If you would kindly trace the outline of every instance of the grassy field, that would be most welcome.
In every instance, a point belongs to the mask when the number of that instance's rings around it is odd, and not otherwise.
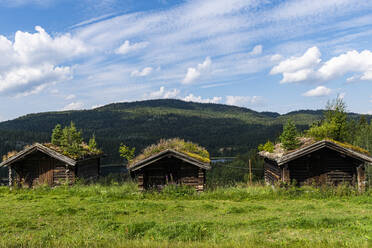
[[[139,193],[134,184],[128,183],[123,185],[102,186],[98,185],[66,187],[10,190],[6,187],[0,187],[0,247],[7,247],[221,247],[372,247],[372,191],[359,195],[353,189],[342,187],[333,189],[291,188],[287,190],[261,186],[221,188],[199,194],[184,188],[177,189],[169,188],[162,193]]]

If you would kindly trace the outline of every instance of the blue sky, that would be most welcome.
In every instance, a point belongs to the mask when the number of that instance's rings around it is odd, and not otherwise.
[[[259,111],[274,111],[282,113],[300,109],[322,109],[328,100],[339,96],[345,99],[349,111],[372,114],[372,1],[344,0],[264,0],[198,0],[182,1],[160,0],[0,0],[0,120],[11,119],[28,113],[77,109],[88,109],[114,102],[164,98],[175,98],[189,101],[221,103],[246,107]]]

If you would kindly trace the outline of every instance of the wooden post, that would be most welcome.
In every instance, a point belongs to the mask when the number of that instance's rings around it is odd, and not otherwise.
[[[141,173],[139,174],[138,175],[138,179],[137,177],[138,182],[138,186],[140,191],[143,191],[144,189],[144,175],[145,174]]]
[[[12,170],[11,166],[8,166],[8,169],[9,179],[8,183],[10,187],[13,186],[13,179]]]
[[[358,185],[358,189],[360,192],[364,192],[366,187],[366,180],[365,169],[365,165],[360,165],[362,166],[357,167],[357,177]]]
[[[198,173],[198,181],[197,179],[198,183],[197,188],[196,188],[198,192],[203,191],[204,191],[204,180],[205,176],[204,171],[203,169],[199,168]]]
[[[288,165],[285,165],[283,168],[283,172],[281,173],[283,173],[282,177],[282,181],[286,183],[290,183],[290,173],[288,167]]]
[[[249,159],[249,177],[250,183],[252,186],[252,168],[251,159]]]

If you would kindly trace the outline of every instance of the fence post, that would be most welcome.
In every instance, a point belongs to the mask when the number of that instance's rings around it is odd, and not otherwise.
[[[252,168],[251,159],[249,159],[249,177],[250,183],[252,186]]]

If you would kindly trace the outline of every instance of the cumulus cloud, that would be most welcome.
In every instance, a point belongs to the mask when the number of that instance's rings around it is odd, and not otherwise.
[[[146,67],[141,71],[137,71],[139,70],[132,71],[131,76],[134,77],[141,77],[149,75],[153,70],[153,68],[151,67]]]
[[[217,103],[221,102],[222,98],[223,97],[219,97],[215,96],[212,98],[203,98],[200,96],[196,96],[192,94],[190,94],[183,98],[184,101],[192,102],[209,103]]]
[[[75,98],[77,97],[73,94],[69,94],[71,95],[67,95],[65,98],[65,100],[70,100]]]
[[[261,45],[256,45],[249,54],[252,55],[257,55],[261,54],[263,50],[263,46]]]
[[[78,101],[79,102],[73,102],[69,104],[62,108],[62,111],[73,110],[78,110],[82,109],[84,105],[83,103]]]
[[[262,105],[264,101],[264,99],[260,96],[233,96],[229,95],[231,96],[226,96],[226,104],[228,105],[241,106],[258,105]]]
[[[281,62],[271,70],[270,74],[282,74],[283,78],[280,83],[289,83],[313,80],[320,81],[325,81],[334,79],[345,75],[348,73],[354,73],[354,75],[346,79],[347,83],[358,80],[372,80],[372,51],[366,50],[360,52],[353,50],[332,58],[322,64],[320,59],[321,53],[317,47],[312,47],[307,50],[303,56],[299,57],[292,57]]]
[[[179,95],[180,91],[177,89],[170,90],[166,90],[164,86],[161,86],[159,90],[157,91],[152,92],[149,94],[144,96],[146,97],[144,98],[157,99],[164,98],[162,99],[171,98],[175,98]]]
[[[324,86],[319,86],[306,92],[302,95],[309,97],[314,97],[327,96],[331,94],[332,90]]]
[[[25,95],[38,93],[47,85],[72,78],[72,70],[70,66],[59,66],[58,63],[65,63],[82,54],[86,53],[91,50],[81,41],[72,37],[68,34],[60,35],[52,38],[42,27],[35,26],[36,33],[32,33],[17,31],[14,38],[14,43],[5,37],[0,35],[0,52],[2,56],[0,58],[0,93],[4,94],[9,93],[19,95]]]
[[[149,43],[147,42],[143,42],[135,43],[131,44],[129,40],[126,40],[117,50],[116,48],[116,53],[119,54],[123,54],[121,55],[127,54],[134,51],[142,49],[147,47]]]
[[[302,81],[308,78],[313,72],[313,67],[317,65],[321,62],[320,58],[321,54],[317,47],[312,47],[307,50],[303,56],[297,57],[292,57],[281,62],[270,71],[270,74],[274,75],[275,74],[282,74],[283,76],[281,83],[293,82],[297,82]]]
[[[202,64],[197,64],[199,65],[195,68],[192,67],[188,68],[186,75],[183,81],[184,84],[188,84],[193,82],[198,78],[200,77],[202,72],[206,70],[211,66],[212,62],[210,57],[207,57]]]
[[[0,93],[15,93],[27,95],[30,93],[34,94],[40,92],[44,88],[46,84],[50,84],[61,81],[71,79],[72,75],[72,71],[70,67],[56,67],[50,64],[45,64],[40,66],[23,66],[7,71],[3,72],[0,76]]]

